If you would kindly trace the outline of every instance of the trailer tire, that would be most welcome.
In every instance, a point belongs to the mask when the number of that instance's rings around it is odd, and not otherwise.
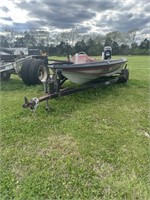
[[[29,74],[30,83],[34,85],[35,84],[39,84],[43,81],[46,81],[47,77],[48,79],[49,72],[48,67],[45,65],[44,60],[40,59],[36,59],[35,61],[30,63]]]
[[[127,83],[129,78],[129,70],[127,69],[123,69],[121,73],[118,78],[118,83]]]
[[[11,75],[9,72],[5,71],[3,72],[1,72],[0,75],[0,81],[8,81],[10,79],[10,75]]]
[[[27,60],[22,63],[21,71],[20,74],[22,79],[25,84],[30,85],[31,85],[31,82],[29,78],[29,70],[31,61],[35,60],[31,58],[32,59]]]

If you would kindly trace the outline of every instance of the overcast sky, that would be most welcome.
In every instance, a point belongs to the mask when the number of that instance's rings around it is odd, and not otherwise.
[[[54,31],[55,30],[63,30],[75,28],[78,28],[80,32],[86,33],[91,32],[105,33],[117,30],[121,32],[126,32],[132,29],[136,29],[138,28],[141,32],[141,34],[148,34],[150,30],[150,16],[149,12],[150,4],[150,0],[0,0],[0,29],[1,31],[7,28],[20,31],[35,29],[42,29]]]

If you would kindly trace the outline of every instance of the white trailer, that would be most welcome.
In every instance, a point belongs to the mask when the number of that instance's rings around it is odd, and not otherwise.
[[[1,55],[0,68],[0,80],[3,81],[8,81],[10,78],[11,74],[14,74],[19,75],[25,84],[30,85],[41,83],[43,79],[45,80],[49,73],[48,66],[48,61],[47,56],[41,56],[37,55],[33,56],[33,55],[19,58],[14,55],[3,55],[5,54]]]

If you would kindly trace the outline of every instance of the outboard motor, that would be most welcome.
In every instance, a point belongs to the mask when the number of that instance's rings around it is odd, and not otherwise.
[[[112,50],[111,46],[108,46],[104,47],[104,60],[112,59],[111,58],[112,54]]]

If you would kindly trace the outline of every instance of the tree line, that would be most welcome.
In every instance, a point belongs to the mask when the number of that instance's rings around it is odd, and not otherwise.
[[[55,55],[56,56],[67,56],[67,55],[82,51],[87,53],[89,55],[96,55],[94,56],[100,55],[103,51],[105,46],[112,46],[113,55],[149,55],[150,42],[147,38],[143,38],[137,42],[135,38],[137,30],[132,30],[127,33],[123,33],[118,31],[114,31],[109,33],[105,35],[93,34],[95,33],[87,34],[80,34],[77,30],[73,30],[54,34],[44,31],[26,31],[19,36],[17,36],[17,33],[9,30],[6,30],[4,35],[0,35],[0,43],[2,48],[15,47],[26,47],[34,49],[39,49],[47,52],[51,56]]]

